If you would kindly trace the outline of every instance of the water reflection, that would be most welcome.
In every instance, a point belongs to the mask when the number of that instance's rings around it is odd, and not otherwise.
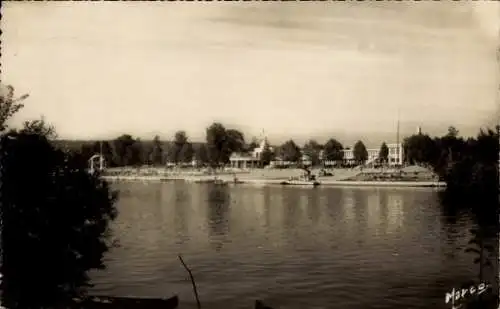
[[[183,244],[187,242],[189,238],[187,236],[189,235],[188,224],[188,218],[187,214],[189,210],[186,206],[185,200],[186,201],[188,197],[180,182],[175,182],[174,189],[172,192],[174,196],[173,206],[175,211],[174,215],[176,219],[174,223],[176,234],[180,236],[176,238],[179,244]],[[168,207],[168,205],[163,204],[164,207]],[[197,192],[193,192],[195,196]],[[194,187],[193,190],[197,190]]]
[[[343,217],[349,228],[352,228],[356,219],[355,212],[355,208],[356,204],[354,194],[354,190],[350,188],[345,188],[347,189],[343,189],[343,200],[340,204],[342,207],[343,213]]]
[[[119,205],[120,215],[114,227],[123,245],[109,254],[109,268],[104,273],[93,277],[96,291],[119,294],[134,294],[138,296],[165,296],[165,291],[180,294],[187,309],[193,307],[190,283],[175,257],[178,252],[182,253],[195,273],[204,308],[247,308],[257,298],[262,298],[281,308],[411,308],[448,308],[442,301],[446,292],[460,282],[478,277],[478,271],[472,267],[472,255],[464,251],[471,236],[467,231],[477,226],[472,217],[460,212],[450,213],[441,208],[435,192],[431,190],[352,188],[298,188],[235,186],[222,186],[176,183],[145,186],[131,185],[125,188],[131,192],[122,196]]]
[[[271,224],[271,209],[270,205],[272,204],[272,198],[271,191],[269,187],[265,187],[262,191],[263,201],[263,205],[265,205],[268,207],[264,207],[264,219],[263,226],[265,227],[266,231],[271,227],[270,222]]]
[[[367,205],[366,211],[368,219],[367,218],[368,229],[372,230],[378,235],[380,231],[380,222],[384,219],[380,217],[381,206],[380,201],[380,190],[376,190],[368,196],[366,207]]]
[[[442,204],[445,212],[449,213],[462,214],[462,217],[470,217],[475,223],[473,227],[469,229],[463,228],[459,230],[467,235],[469,241],[465,247],[465,251],[469,253],[477,271],[477,277],[475,282],[492,282],[494,286],[498,286],[498,256],[498,249],[499,244],[498,239],[499,224],[498,217],[498,204],[497,195],[492,196],[483,196],[472,199],[459,200],[445,195],[442,199]]]
[[[306,210],[308,218],[312,221],[312,224],[317,225],[319,220],[320,214],[319,204],[320,202],[320,195],[323,191],[317,191],[316,194],[312,194],[309,198],[305,195],[303,195],[307,197],[307,205]]]
[[[207,200],[208,214],[207,218],[208,222],[210,242],[213,247],[216,251],[220,251],[228,240],[227,235],[229,232],[230,226],[229,217],[231,216],[230,207],[231,198],[229,189],[227,186],[219,185],[208,185],[207,192],[208,195]]]
[[[281,193],[283,196],[283,204],[280,205],[284,214],[284,227],[288,233],[295,233],[295,228],[301,212],[300,205],[304,201],[300,199],[300,189],[295,190],[289,188],[285,188]]]
[[[388,195],[387,199],[388,203],[388,215],[387,219],[388,227],[388,232],[393,232],[397,231],[402,227],[403,223],[403,215],[404,217],[403,208],[403,200],[402,196],[396,191],[392,194]]]

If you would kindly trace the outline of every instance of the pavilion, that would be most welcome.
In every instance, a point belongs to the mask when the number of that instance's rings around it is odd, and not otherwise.
[[[248,153],[233,153],[230,158],[230,167],[235,168],[244,168],[242,169],[261,167],[261,157],[262,153],[267,146],[272,153],[273,148],[269,146],[267,139],[268,138],[264,138],[258,147],[257,147],[252,151]]]

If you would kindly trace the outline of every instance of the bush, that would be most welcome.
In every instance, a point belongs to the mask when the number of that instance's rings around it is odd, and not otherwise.
[[[117,212],[114,203],[116,199],[116,192],[112,192],[106,182],[86,171],[87,162],[77,154],[66,153],[53,147],[45,134],[25,131],[8,133],[1,138],[1,176],[2,190],[1,201],[3,220],[2,242],[3,260],[1,265],[3,298],[2,304],[8,308],[40,308],[54,305],[85,293],[84,288],[89,286],[88,270],[95,268],[103,268],[102,256],[110,248],[108,223],[116,217]]]

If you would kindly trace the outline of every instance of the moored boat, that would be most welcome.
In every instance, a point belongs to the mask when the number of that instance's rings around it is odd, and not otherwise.
[[[308,186],[312,186],[314,187],[320,185],[320,183],[319,181],[311,180],[286,180],[279,183],[282,185],[291,185]]]
[[[292,185],[307,186],[311,186],[315,187],[321,184],[320,183],[320,182],[316,180],[316,176],[311,174],[310,170],[306,168],[304,168],[305,174],[300,177],[295,178],[293,177],[280,183],[282,185]]]

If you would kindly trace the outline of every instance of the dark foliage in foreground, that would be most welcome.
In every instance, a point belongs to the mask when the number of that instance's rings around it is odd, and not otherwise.
[[[466,194],[457,194],[451,191],[444,191],[440,193],[441,203],[444,214],[450,217],[455,217],[460,213],[465,214],[474,220],[474,227],[468,231],[469,237],[468,244],[464,250],[468,253],[476,268],[477,272],[477,277],[471,278],[470,282],[464,282],[462,288],[468,288],[485,282],[490,285],[490,289],[479,297],[472,297],[464,308],[470,309],[475,308],[498,308],[498,273],[499,269],[498,256],[499,248],[498,235],[500,228],[498,219],[499,207],[499,195],[495,192],[487,192],[485,191],[481,194],[473,195],[471,191]]]
[[[0,145],[2,161],[1,172],[2,193],[1,198],[3,220],[2,243],[3,259],[1,268],[3,297],[2,304],[8,308],[43,308],[82,294],[88,283],[87,271],[94,268],[103,268],[102,257],[110,246],[107,237],[109,233],[108,224],[116,215],[114,204],[117,195],[96,175],[91,175],[86,171],[87,165],[86,159],[72,153],[64,152],[53,147],[46,135],[37,133],[26,127],[20,132],[11,132],[2,136]]]
[[[441,137],[432,138],[428,135],[420,134],[413,135],[405,139],[404,146],[405,159],[408,163],[415,164],[425,164],[431,166],[441,179],[447,183],[447,190],[451,193],[462,196],[464,198],[469,199],[474,196],[485,195],[491,196],[497,194],[499,177],[498,174],[498,161],[499,149],[498,126],[496,131],[489,129],[480,131],[476,138],[471,138],[465,139],[458,136],[458,132],[455,128],[450,127],[447,134]]]

